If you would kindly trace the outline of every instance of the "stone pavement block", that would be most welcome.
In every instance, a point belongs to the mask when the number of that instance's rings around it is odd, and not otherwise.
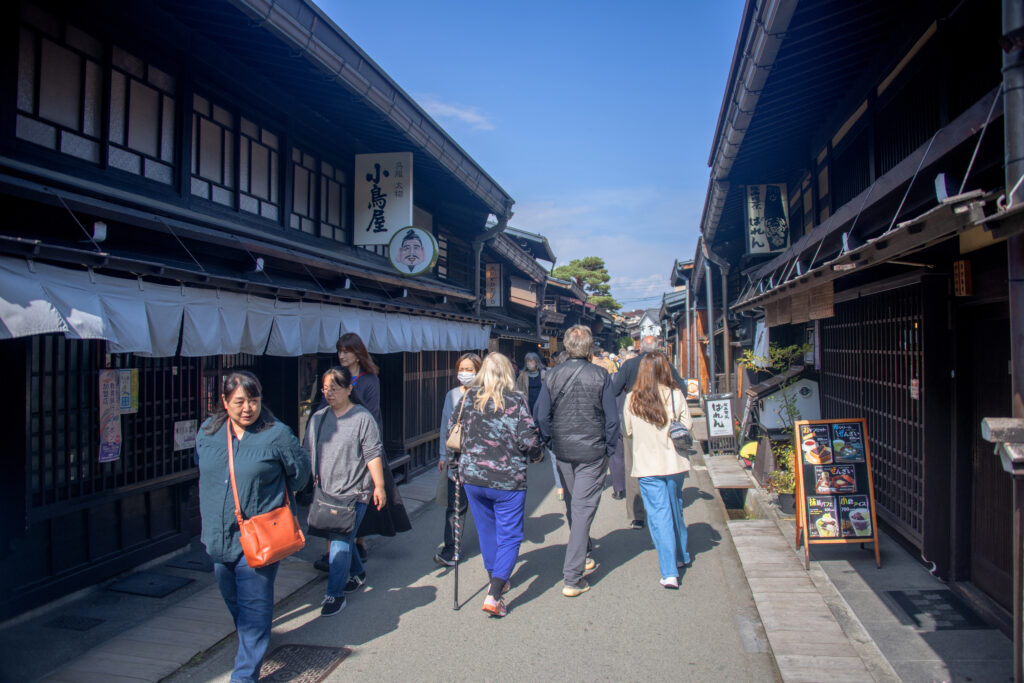
[[[801,655],[776,655],[776,662],[785,683],[820,683],[824,681],[831,683],[861,683],[872,680],[870,675],[859,658],[855,656],[850,657],[818,655],[811,656]]]
[[[196,653],[195,648],[164,643],[157,643],[135,640],[124,637],[117,637],[104,645],[103,650],[110,653],[150,658],[155,660],[171,662],[179,664],[190,660]]]
[[[209,621],[177,618],[162,614],[146,622],[147,627],[200,635],[218,639],[226,635],[224,625],[211,623]],[[233,630],[233,623],[227,627],[227,633]]]
[[[39,680],[39,683],[149,683],[149,679],[131,676],[117,675],[113,675],[106,673],[99,673],[84,671],[70,671],[63,667],[59,672],[46,676]]]
[[[194,647],[196,652],[201,651],[212,644],[208,636],[196,633],[152,627],[148,622],[127,632],[133,639],[157,643],[165,642],[188,647]]]
[[[70,673],[92,673],[108,675],[112,678],[122,677],[133,678],[139,678],[143,680],[156,682],[177,670],[181,664],[119,654],[107,651],[102,647],[70,663],[64,670]]]

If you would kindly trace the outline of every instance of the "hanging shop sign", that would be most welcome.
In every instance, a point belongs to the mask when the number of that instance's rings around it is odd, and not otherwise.
[[[120,390],[119,371],[114,369],[104,369],[99,372],[99,416],[100,438],[98,457],[100,463],[115,461],[119,459],[122,436],[121,431]]]
[[[503,301],[503,281],[501,264],[491,263],[485,265],[485,281],[484,304],[489,307],[498,307],[502,305]]]
[[[388,253],[391,265],[397,272],[407,276],[417,276],[431,271],[436,263],[438,256],[438,246],[434,237],[430,232],[414,226],[406,226],[394,234],[389,242]]]
[[[747,254],[769,254],[785,250],[789,245],[789,224],[786,184],[760,184],[746,186],[746,214],[748,242],[747,247]]]
[[[413,157],[411,152],[355,155],[354,176],[354,207],[355,213],[353,239],[354,245],[387,245],[401,229],[414,223],[413,210],[413,176],[412,165]]]
[[[835,420],[802,420],[794,422],[795,447],[800,459],[796,474],[797,519],[796,524],[796,545],[803,543],[805,552],[805,569],[809,567],[810,544],[874,543],[876,565],[881,566],[870,455],[865,418]]]

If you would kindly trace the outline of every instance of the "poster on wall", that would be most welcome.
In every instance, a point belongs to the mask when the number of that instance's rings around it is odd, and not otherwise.
[[[98,461],[102,463],[116,461],[120,458],[121,435],[121,427],[120,374],[118,370],[110,369],[104,369],[99,372],[99,416],[100,438]]]
[[[413,174],[412,165],[413,157],[411,152],[394,153],[364,154],[355,155],[353,192],[354,198],[354,208],[353,245],[387,245],[401,229],[414,223],[413,208]]]
[[[734,436],[731,412],[731,403],[730,399],[722,399],[720,400],[708,400],[706,404],[708,412],[708,433],[710,437],[719,437]]]
[[[173,426],[174,430],[173,437],[173,450],[176,451],[191,449],[195,447],[198,424],[198,420],[192,419],[190,420],[176,421]]]
[[[787,190],[785,183],[746,185],[747,254],[769,254],[785,250],[789,245],[789,228]]]
[[[697,401],[700,397],[700,383],[698,379],[692,378],[687,378],[686,383],[687,401]]]
[[[139,394],[139,369],[123,369],[118,371],[118,392],[119,410],[120,414],[133,414],[138,412],[139,406],[138,394]]]

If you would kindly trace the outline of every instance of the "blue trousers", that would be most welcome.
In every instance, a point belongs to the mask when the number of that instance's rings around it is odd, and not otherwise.
[[[214,570],[222,596],[233,618],[238,638],[238,648],[231,678],[231,683],[256,683],[270,641],[274,603],[274,583],[279,563],[256,569],[250,568],[244,556],[232,563],[214,563]]]
[[[464,484],[464,489],[474,518],[485,568],[491,577],[507,580],[511,577],[518,555],[523,536],[523,522],[526,494],[526,490],[508,491]]]
[[[339,598],[344,596],[344,588],[350,576],[361,575],[364,571],[364,567],[360,558],[354,547],[354,541],[356,533],[367,510],[367,503],[356,503],[356,519],[352,530],[348,535],[332,537],[329,543],[329,572],[326,592],[327,596]]]
[[[690,556],[687,550],[687,531],[684,519],[681,495],[685,472],[673,475],[644,477],[639,478],[639,486],[646,511],[648,528],[658,554],[660,571],[663,578],[679,577],[677,562],[690,563]]]

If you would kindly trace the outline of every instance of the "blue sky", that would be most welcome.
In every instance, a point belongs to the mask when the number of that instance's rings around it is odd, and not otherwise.
[[[563,1],[501,3],[392,0],[386,3],[319,0],[324,11],[458,142],[474,160],[516,200],[511,226],[547,235],[560,264],[592,254],[604,258],[612,278],[612,292],[627,309],[658,306],[675,258],[692,258],[709,175],[707,160],[740,21],[743,0],[653,2]]]

